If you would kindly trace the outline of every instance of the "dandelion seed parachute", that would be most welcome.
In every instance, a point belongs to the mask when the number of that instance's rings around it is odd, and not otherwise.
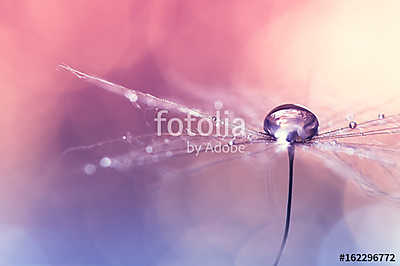
[[[265,145],[258,153],[268,150],[272,147],[279,147],[283,150],[287,150],[289,157],[289,186],[285,229],[280,251],[275,262],[276,266],[284,249],[289,230],[293,180],[293,167],[295,147],[318,158],[340,176],[356,183],[366,192],[371,195],[382,197],[399,202],[400,198],[400,168],[397,164],[400,159],[400,142],[398,137],[400,133],[400,114],[388,115],[379,114],[374,119],[366,121],[353,121],[339,128],[335,123],[333,130],[328,128],[322,132],[318,132],[319,124],[317,117],[305,107],[287,104],[275,108],[267,116],[264,121],[265,134],[256,128],[246,128],[246,135],[241,139],[193,136],[183,136],[174,139],[160,138],[155,141],[154,136],[133,136],[129,134],[120,138],[83,147],[70,148],[63,155],[73,152],[94,149],[120,142],[124,142],[130,144],[130,151],[126,153],[102,158],[109,158],[100,162],[100,167],[112,168],[121,171],[144,165],[149,165],[178,156],[187,154],[185,148],[185,142],[188,138],[197,144],[220,141],[228,145],[245,144],[249,146]],[[71,72],[79,78],[125,98],[135,107],[139,109],[149,107],[169,110],[184,114],[190,114],[195,117],[209,119],[214,123],[218,123],[211,114],[147,94],[118,85],[97,77],[83,73],[63,64],[61,68]],[[93,175],[96,171],[96,165],[99,161],[90,163],[85,162],[80,169],[89,175]],[[194,173],[216,163],[230,161],[225,158],[221,160],[214,161],[192,168]],[[240,155],[229,159],[241,159]]]

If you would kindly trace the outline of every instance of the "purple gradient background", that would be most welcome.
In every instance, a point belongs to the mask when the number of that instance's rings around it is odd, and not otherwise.
[[[196,178],[163,186],[156,192],[148,188],[159,181],[154,168],[120,175],[105,171],[93,178],[74,173],[56,159],[68,147],[88,144],[122,135],[128,130],[136,134],[147,133],[142,116],[123,100],[79,81],[67,73],[55,70],[58,64],[65,63],[123,85],[199,107],[210,108],[203,102],[215,95],[229,95],[239,88],[246,98],[264,98],[267,104],[258,108],[266,112],[280,102],[295,102],[307,105],[318,114],[328,117],[336,116],[337,110],[350,110],[354,106],[375,102],[379,104],[398,96],[400,81],[398,73],[400,35],[399,30],[399,1],[251,1],[143,1],[65,1],[1,0],[0,5],[0,78],[2,86],[1,140],[0,221],[0,264],[13,265],[269,265],[276,254],[281,235],[283,216],[282,208],[286,191],[286,158],[282,155],[273,167],[272,192],[275,204],[266,201],[262,178],[252,178],[249,162],[238,166],[224,165],[210,169]],[[293,225],[287,248],[282,259],[282,265],[336,265],[338,252],[357,251],[360,235],[350,221],[343,220],[355,210],[377,203],[309,158],[300,158],[296,163],[296,177]],[[383,225],[381,219],[370,224],[381,228],[381,233],[388,236],[393,232]],[[400,219],[390,207],[385,213],[388,220]],[[202,88],[186,87],[180,80],[186,80]],[[397,107],[387,105],[384,111],[393,112]],[[83,160],[86,155],[82,154],[74,160]]]

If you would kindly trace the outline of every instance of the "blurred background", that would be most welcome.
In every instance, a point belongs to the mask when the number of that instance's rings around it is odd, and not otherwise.
[[[375,119],[377,112],[398,113],[400,76],[397,72],[400,53],[399,2],[366,0],[313,0],[215,1],[135,0],[99,1],[1,0],[0,5],[0,78],[2,86],[1,140],[0,219],[0,265],[271,265],[280,243],[287,183],[287,157],[282,155],[272,164],[261,164],[266,157],[257,158],[257,163],[270,170],[268,190],[265,190],[262,168],[256,175],[255,161],[213,167],[193,179],[163,185],[155,191],[148,186],[158,182],[163,168],[144,169],[137,173],[102,172],[95,176],[76,174],[58,159],[64,150],[74,146],[87,145],[122,136],[127,131],[137,134],[147,133],[142,115],[122,99],[81,82],[68,73],[57,70],[57,65],[64,63],[117,83],[191,106],[206,108],[208,99],[238,96],[234,102],[237,109],[253,109],[261,127],[264,115],[276,105],[288,102],[307,105],[323,122],[335,118],[339,126],[346,125],[345,115],[352,112],[371,111]],[[295,165],[295,198],[292,226],[287,248],[282,258],[282,265],[342,265],[338,260],[339,253],[396,252],[400,246],[399,209],[390,203],[367,197],[354,185],[345,181],[312,159],[300,158]],[[85,155],[78,155],[75,160],[83,160]]]

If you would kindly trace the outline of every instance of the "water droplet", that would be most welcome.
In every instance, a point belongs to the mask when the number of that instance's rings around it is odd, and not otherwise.
[[[112,160],[108,157],[103,157],[100,161],[100,166],[106,168],[111,166]]]
[[[382,113],[381,113],[379,114],[378,115],[378,119],[384,119],[385,117],[386,116]]]
[[[132,143],[133,136],[132,135],[130,132],[128,132],[121,138],[124,140],[128,142],[128,143]]]
[[[302,106],[291,104],[285,104],[274,108],[266,115],[264,122],[264,130],[266,134],[275,138],[282,147],[287,145],[287,143],[300,142],[313,138],[317,133],[319,125],[317,117],[309,110]]]
[[[153,150],[152,146],[146,146],[145,151],[148,153],[152,153],[153,151]]]
[[[90,175],[94,174],[96,171],[96,166],[92,164],[86,164],[84,168],[84,170],[85,174]]]
[[[349,124],[349,128],[354,129],[357,127],[357,123],[355,121],[351,121]]]
[[[228,144],[231,146],[234,145],[234,140],[230,140]]]
[[[217,121],[217,117],[216,116],[212,116],[212,121],[216,122]]]
[[[125,93],[125,97],[128,98],[129,101],[132,102],[136,102],[138,99],[138,97],[136,93],[131,90],[129,90]]]
[[[215,109],[220,110],[218,109],[222,109],[223,105],[223,103],[222,102],[218,100],[219,101],[215,101],[214,104]]]
[[[164,143],[167,144],[170,142],[169,139],[164,139]]]

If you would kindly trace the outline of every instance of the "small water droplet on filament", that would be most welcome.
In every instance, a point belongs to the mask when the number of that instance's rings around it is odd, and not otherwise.
[[[101,167],[106,168],[111,166],[112,162],[112,160],[108,157],[103,157],[100,161],[99,163]]]
[[[128,98],[129,101],[133,103],[137,101],[138,99],[138,97],[136,93],[131,90],[129,90],[125,93],[125,97]]]
[[[357,123],[355,121],[351,121],[349,124],[349,128],[354,129],[357,127]]]
[[[152,153],[153,151],[153,150],[152,146],[147,146],[145,149],[146,152],[148,153]]]
[[[122,138],[122,139],[130,144],[132,143],[133,135],[129,132],[127,132]]]
[[[378,119],[384,119],[385,117],[386,116],[382,113],[381,113],[379,114],[378,115]]]

